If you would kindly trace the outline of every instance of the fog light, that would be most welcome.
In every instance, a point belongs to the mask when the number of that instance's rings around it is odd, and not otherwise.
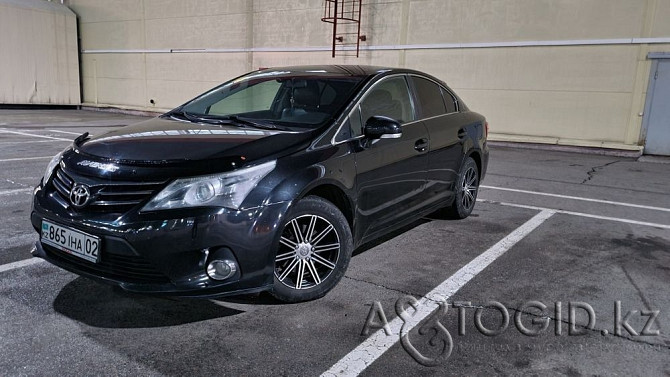
[[[237,271],[237,267],[234,261],[228,260],[213,260],[207,267],[207,275],[211,278],[215,280],[224,280],[234,275]]]

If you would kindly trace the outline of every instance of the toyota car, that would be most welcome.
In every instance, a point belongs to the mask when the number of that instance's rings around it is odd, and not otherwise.
[[[83,134],[50,161],[39,185],[35,188],[31,216],[32,225],[40,235],[32,254],[74,273],[138,293],[209,297],[267,291],[283,302],[299,302],[323,297],[343,277],[355,248],[438,210],[455,218],[466,218],[472,211],[488,164],[487,123],[483,116],[471,110],[441,79],[413,70],[363,66],[302,66],[258,70],[235,78],[158,117],[100,135]]]

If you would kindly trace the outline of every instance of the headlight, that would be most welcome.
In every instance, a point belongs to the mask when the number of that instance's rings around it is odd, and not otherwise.
[[[261,179],[274,169],[277,161],[272,161],[262,164],[227,173],[176,180],[164,189],[142,208],[142,211],[148,211],[192,207],[223,207],[237,209],[249,193]]]
[[[62,157],[65,152],[71,148],[69,146],[62,151],[53,157],[47,166],[47,167],[44,173],[42,182],[44,186],[48,182],[56,167],[59,164]]]

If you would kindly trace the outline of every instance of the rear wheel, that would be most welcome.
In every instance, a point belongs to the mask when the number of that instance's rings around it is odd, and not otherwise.
[[[479,187],[479,172],[476,162],[470,157],[467,156],[461,167],[456,186],[455,198],[450,208],[448,208],[448,214],[452,217],[459,219],[463,219],[469,216],[472,212],[475,206]]]
[[[350,261],[353,248],[352,237],[347,220],[337,207],[320,197],[310,196],[299,201],[291,211],[284,224],[275,257],[274,284],[271,292],[274,297],[284,302],[300,302],[322,297],[336,285],[344,274]]]

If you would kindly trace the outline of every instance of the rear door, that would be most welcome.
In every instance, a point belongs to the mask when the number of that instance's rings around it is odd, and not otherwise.
[[[356,230],[364,237],[406,219],[423,206],[425,199],[426,170],[428,162],[427,155],[429,144],[427,128],[420,122],[417,123],[406,75],[397,75],[384,78],[370,88],[359,104],[350,115],[352,137],[359,137],[354,145],[357,174],[358,207]],[[360,142],[364,121],[375,115],[387,116],[399,121],[403,126],[403,137],[396,139],[380,139],[367,146]]]
[[[463,140],[466,136],[466,130],[462,128],[462,118],[457,111],[457,105],[455,99],[447,90],[428,78],[414,75],[410,76],[413,90],[415,96],[419,118],[428,130],[430,141],[430,150],[428,154],[427,169],[427,180],[426,193],[431,203],[450,199],[453,194],[453,186],[457,180],[458,172],[463,156]]]

